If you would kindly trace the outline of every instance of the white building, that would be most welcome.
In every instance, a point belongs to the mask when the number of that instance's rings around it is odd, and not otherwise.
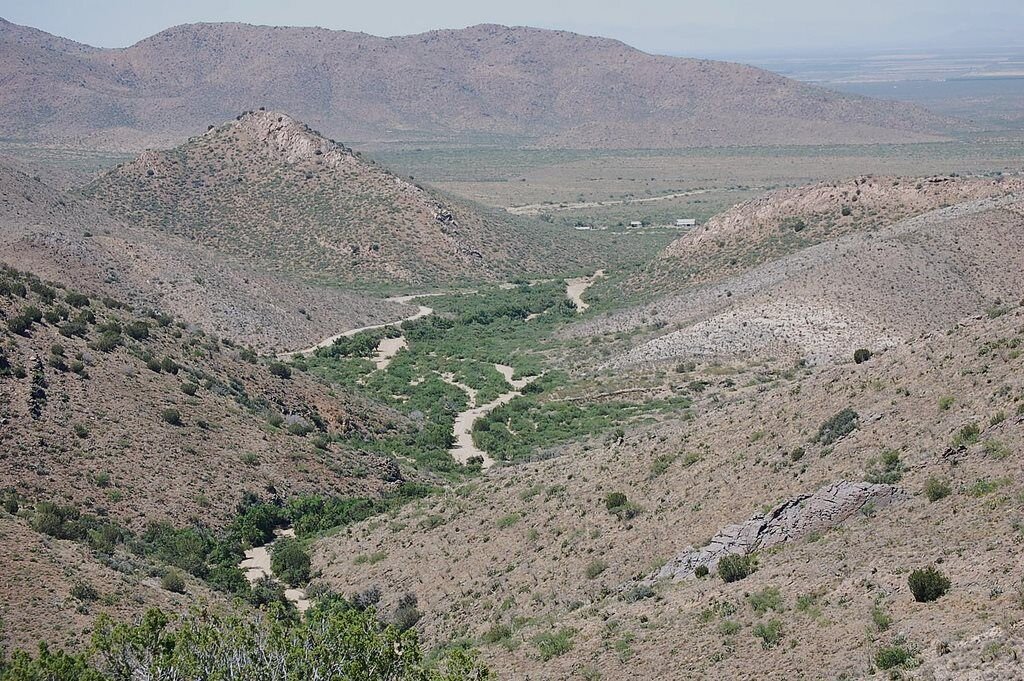
[[[676,219],[675,224],[676,227],[696,227],[696,219]]]
[[[641,221],[632,221],[628,224],[630,228],[642,228],[645,224]]]

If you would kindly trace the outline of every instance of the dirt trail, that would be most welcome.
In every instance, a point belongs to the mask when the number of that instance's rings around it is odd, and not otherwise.
[[[522,389],[540,377],[534,376],[513,380],[514,368],[510,366],[495,363],[495,368],[513,388],[492,401],[475,407],[475,391],[470,392],[471,400],[471,407],[457,416],[453,427],[456,443],[449,451],[456,461],[465,464],[472,457],[477,456],[482,459],[482,468],[488,468],[496,462],[484,451],[480,449],[473,443],[472,434],[472,428],[475,421],[485,416],[499,406],[507,403],[516,397],[522,394]],[[448,380],[453,386],[466,387]]]
[[[271,567],[271,552],[274,540],[264,545],[250,549],[245,552],[245,559],[237,566],[244,571],[248,583],[253,584],[266,577],[276,580]],[[284,594],[287,600],[294,603],[299,612],[304,612],[311,606],[311,602],[308,598],[304,589],[292,588],[286,588]],[[296,532],[291,528],[280,530],[275,530],[275,536],[294,538]]]
[[[578,313],[582,313],[589,308],[589,304],[585,303],[582,299],[582,294],[600,278],[605,277],[605,271],[599,268],[593,275],[581,277],[566,279],[566,295],[576,306]]]
[[[297,356],[311,354],[322,348],[328,347],[340,338],[353,336],[362,332],[400,325],[402,322],[416,320],[434,313],[434,309],[423,305],[418,305],[415,313],[395,321],[351,329],[331,336],[308,348],[277,354],[277,359],[290,359]],[[444,293],[422,293],[387,298],[388,301],[407,304],[416,299],[426,297],[445,295]],[[385,339],[393,341],[398,339]],[[398,349],[393,352],[397,353]]]
[[[373,360],[377,370],[382,370],[387,368],[393,359],[401,349],[408,347],[408,342],[404,336],[400,336],[395,338],[385,338],[380,341],[378,345],[376,354]]]

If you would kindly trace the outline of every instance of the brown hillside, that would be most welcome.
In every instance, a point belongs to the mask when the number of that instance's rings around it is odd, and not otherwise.
[[[392,38],[312,28],[282,28],[233,24],[196,24],[173,27],[125,49],[107,50],[86,47],[5,21],[0,24],[0,77],[6,85],[0,93],[1,135],[21,139],[61,139],[119,148],[176,141],[198,128],[259,105],[286,110],[338,138],[363,141],[416,140],[478,141],[503,137],[541,146],[592,148],[640,147],[654,148],[726,145],[887,142],[931,139],[954,124],[909,105],[850,96],[799,83],[759,69],[732,63],[649,55],[614,40],[532,28],[485,25]]]
[[[341,145],[325,138],[285,114],[255,110],[169,151],[149,151],[97,180],[85,190],[122,221],[181,236],[266,269],[326,282],[381,281],[416,283],[509,277],[555,263],[570,267],[579,250],[567,257],[554,251],[563,238],[525,231],[503,215],[488,215],[454,203],[398,177]]]
[[[833,362],[850,358],[858,347],[878,350],[903,344],[926,332],[978,315],[995,314],[1024,295],[1024,260],[1019,246],[1024,222],[1021,193],[964,202],[880,227],[874,218],[856,230],[711,282],[688,287],[672,282],[679,291],[648,304],[579,323],[565,333],[573,337],[647,329],[637,345],[607,363],[613,366],[666,362],[678,359],[754,357],[770,360]],[[830,231],[832,227],[811,222],[806,232]],[[816,196],[822,189],[813,187],[809,192]],[[742,243],[745,233],[734,236]],[[778,229],[774,218],[768,223]]]
[[[57,191],[22,173],[0,165],[0,240],[2,260],[90,293],[110,295],[142,307],[161,309],[195,323],[207,331],[250,344],[259,349],[304,347],[343,329],[398,319],[407,314],[405,308],[390,302],[346,293],[332,287],[315,287],[209,251],[187,239],[120,222],[87,200]]]
[[[352,453],[329,443],[319,450],[313,444],[316,433],[384,433],[404,423],[395,413],[355,398],[328,394],[322,386],[298,372],[290,378],[279,378],[245,349],[167,317],[146,315],[86,297],[76,299],[72,291],[5,268],[0,276],[0,488],[11,489],[33,501],[50,500],[98,509],[127,526],[139,528],[148,520],[202,518],[204,523],[216,528],[232,517],[244,491],[263,495],[375,493],[385,485],[378,471],[392,470],[382,458]],[[20,319],[34,308],[42,319],[25,328]],[[303,434],[288,432],[292,422],[302,424]],[[166,410],[175,410],[179,419],[168,419]]]
[[[347,594],[374,584],[391,596],[385,608],[406,591],[416,592],[424,617],[419,626],[431,642],[467,638],[480,641],[486,658],[511,679],[626,678],[788,679],[803,678],[891,678],[873,662],[880,648],[898,643],[950,678],[968,678],[968,670],[1003,670],[991,678],[1012,678],[1021,641],[1019,622],[1024,613],[1019,572],[1021,455],[1024,444],[1024,312],[1015,306],[1003,315],[937,331],[858,366],[851,361],[819,369],[766,371],[757,357],[730,365],[701,364],[685,375],[615,375],[626,386],[647,378],[693,395],[694,407],[627,430],[624,436],[553,449],[550,460],[495,469],[478,484],[404,510],[389,523],[366,523],[347,534],[320,540],[316,560],[329,583]],[[703,546],[721,529],[840,480],[866,479],[894,484],[905,496],[888,508],[865,506],[832,529],[794,538],[758,555],[759,569],[744,580],[728,584],[716,575],[660,582],[647,591],[633,586],[689,546]],[[908,571],[937,564],[953,583],[949,594],[934,603],[915,603],[907,586]],[[817,441],[821,425],[847,407],[858,414],[853,432],[828,444]],[[622,492],[635,507],[620,519],[605,507],[610,492]],[[983,653],[973,637],[991,630],[1008,646]],[[931,477],[949,485],[949,496],[931,503],[923,491]],[[778,622],[778,639],[759,638],[758,627]],[[886,469],[880,462],[884,450],[896,451],[896,463]],[[353,558],[361,555],[387,555],[379,564]],[[942,657],[948,645],[957,657]]]
[[[738,271],[809,245],[856,231],[878,229],[898,220],[969,200],[1009,194],[1024,190],[1024,178],[1015,176],[979,177],[941,176],[922,178],[864,176],[841,182],[777,190],[738,204],[676,240],[664,250],[656,267],[670,278],[681,278],[690,283],[703,281]]]

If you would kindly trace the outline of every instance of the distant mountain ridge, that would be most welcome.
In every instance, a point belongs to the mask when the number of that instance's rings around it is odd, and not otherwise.
[[[0,135],[16,139],[55,140],[130,149],[177,141],[196,129],[259,106],[287,111],[334,137],[361,143],[390,141],[505,142],[546,147],[607,148],[918,141],[934,139],[956,124],[912,106],[845,95],[803,84],[757,68],[724,62],[649,55],[615,40],[533,28],[484,25],[391,38],[314,28],[287,28],[229,24],[194,24],[172,27],[123,50],[94,48],[0,20]]]

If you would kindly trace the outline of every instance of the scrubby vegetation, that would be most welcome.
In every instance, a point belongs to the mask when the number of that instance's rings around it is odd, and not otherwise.
[[[54,652],[43,643],[35,656],[19,651],[0,663],[0,680],[11,681],[132,681],[136,679],[259,679],[265,681],[306,681],[310,679],[362,679],[366,681],[479,681],[495,678],[470,649],[456,647],[427,662],[414,630],[381,624],[372,611],[361,609],[338,597],[325,598],[304,617],[294,620],[249,613],[225,614],[215,610],[198,611],[179,620],[159,610],[149,610],[138,624],[117,623],[104,615],[98,620],[87,651],[79,653]]]
[[[940,571],[934,567],[914,570],[908,578],[908,585],[916,601],[921,602],[929,602],[934,601],[946,594],[951,586],[950,580]]]
[[[754,572],[757,566],[756,557],[749,555],[730,554],[724,557],[718,562],[717,571],[722,580],[727,583],[742,580]]]

